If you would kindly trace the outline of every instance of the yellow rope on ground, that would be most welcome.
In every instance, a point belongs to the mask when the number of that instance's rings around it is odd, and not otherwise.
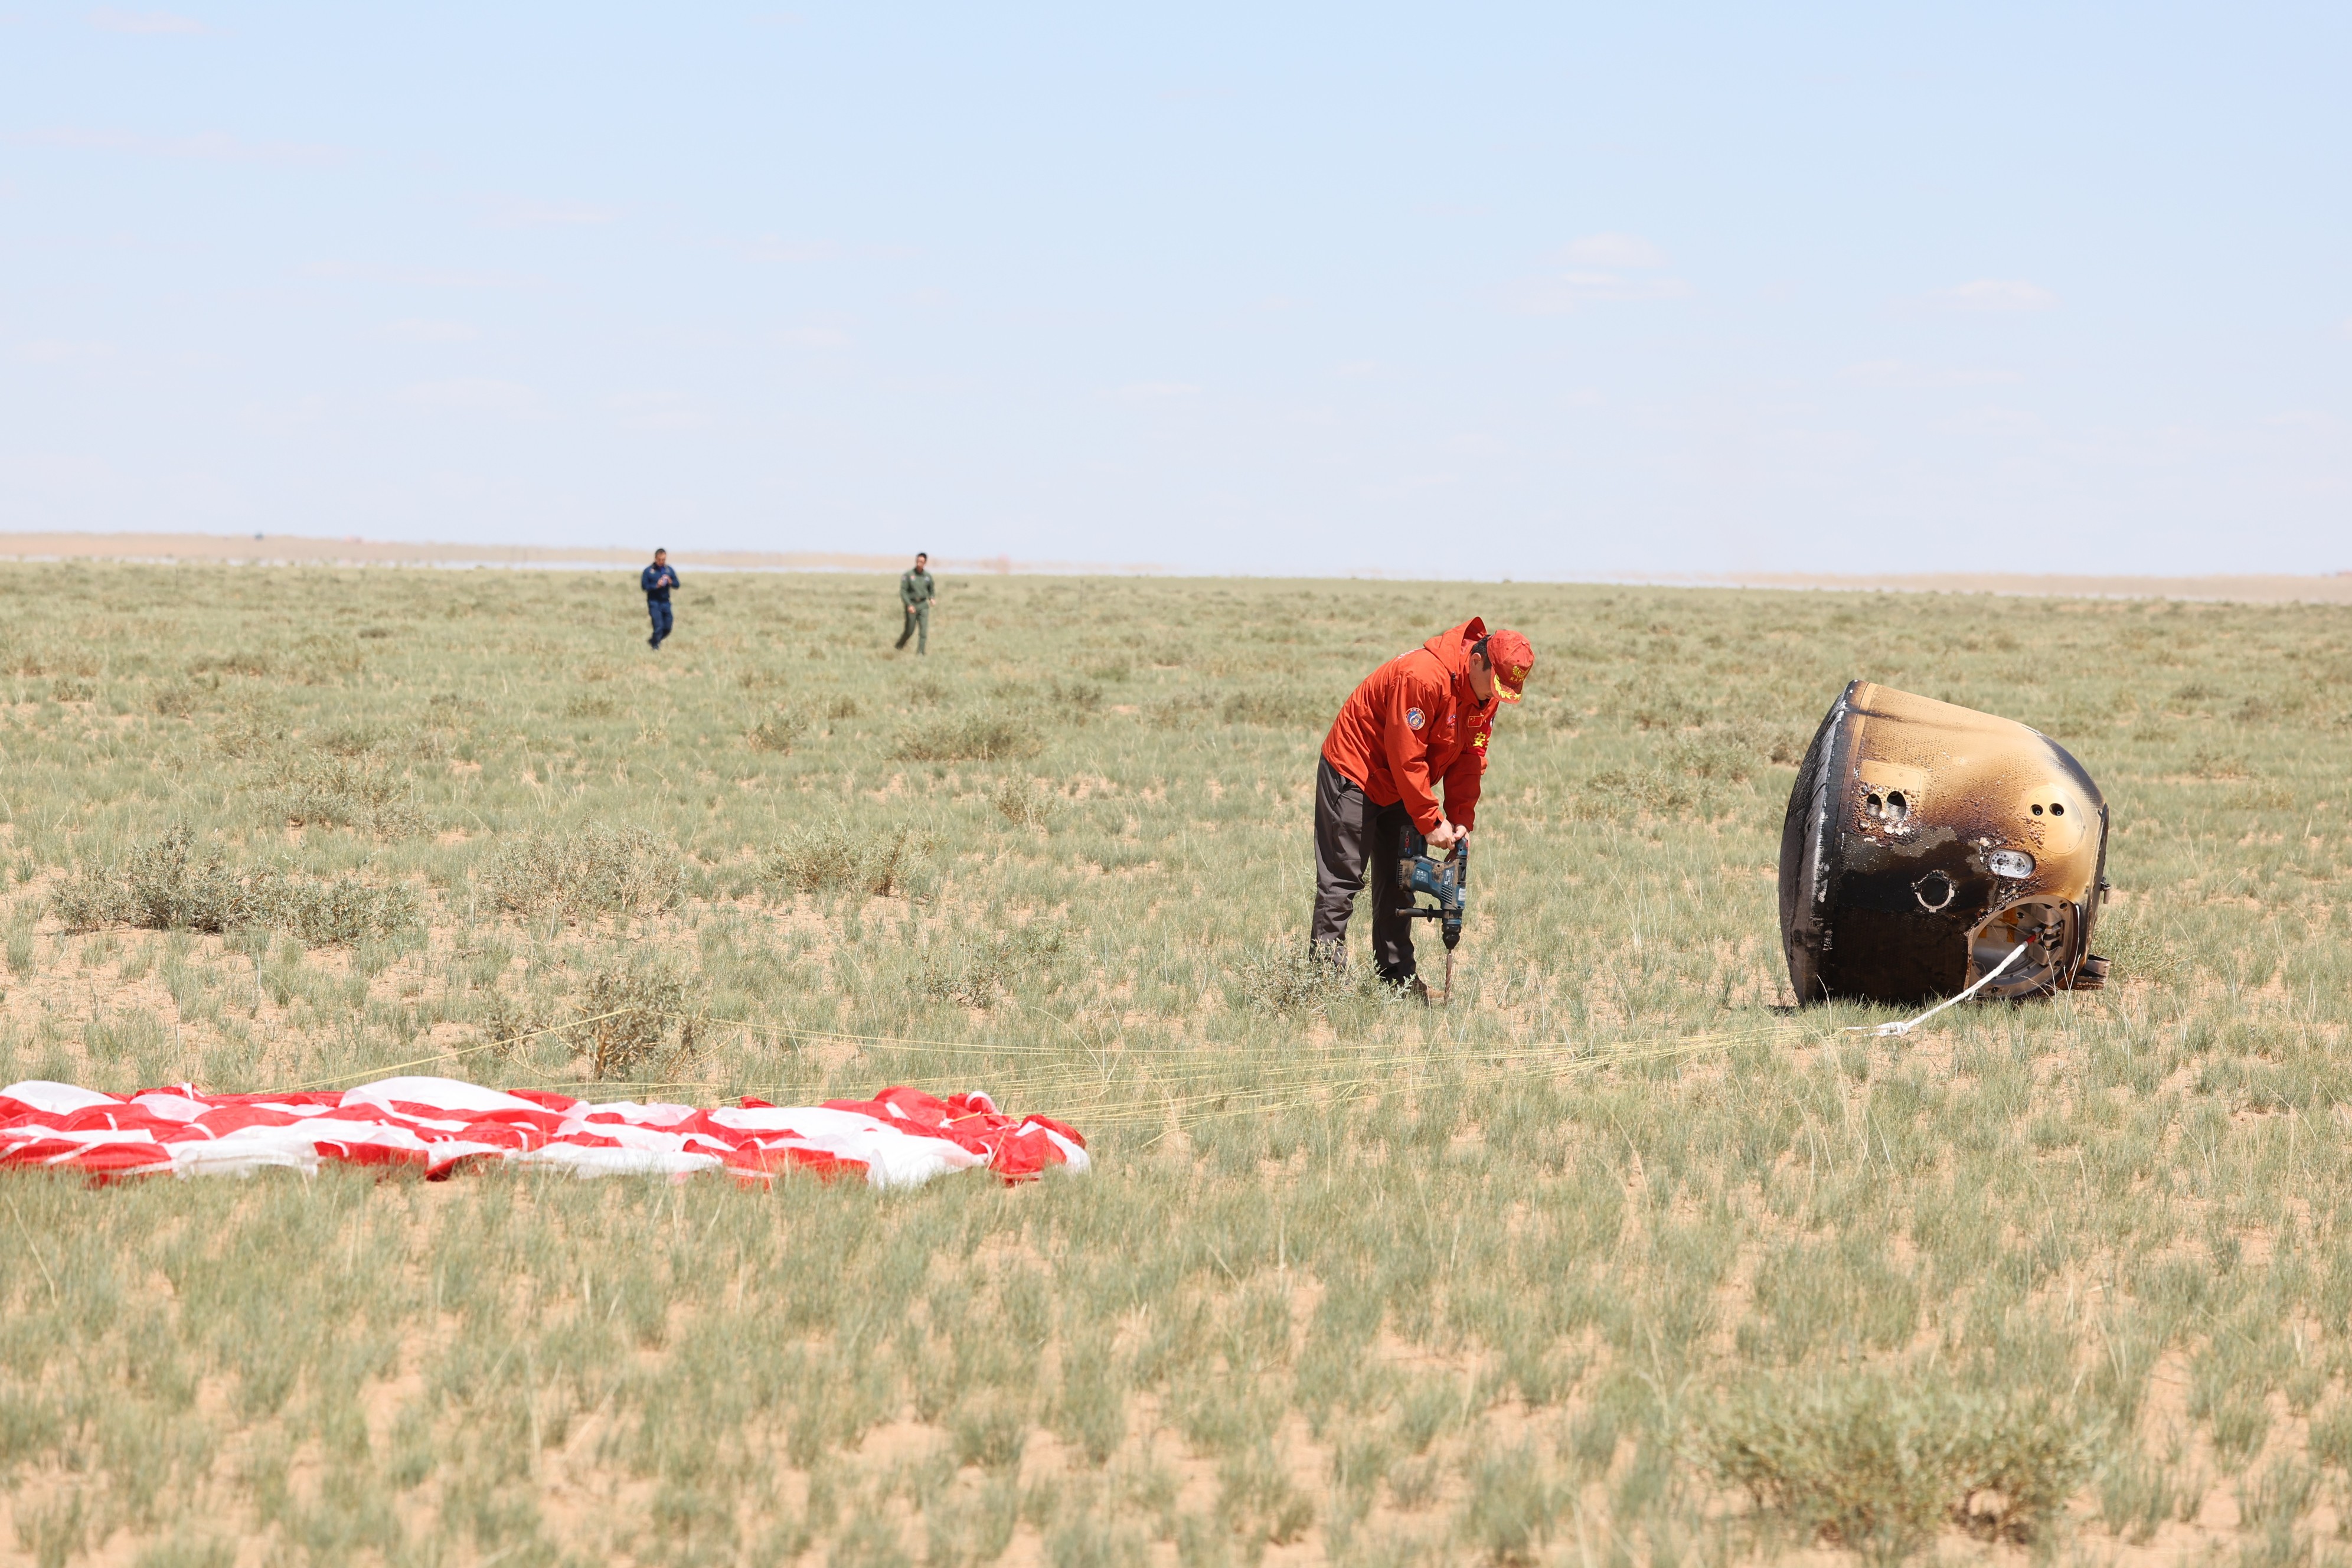
[[[1782,1024],[1713,1032],[1624,1049],[1564,1040],[1459,1047],[1337,1041],[1294,1047],[1276,1060],[1250,1063],[1239,1048],[1209,1042],[1188,1045],[1053,1046],[1022,1041],[993,1043],[856,1033],[667,1010],[660,1016],[793,1040],[854,1045],[863,1051],[945,1052],[978,1058],[1048,1058],[1034,1068],[1005,1063],[999,1085],[1012,1093],[1054,1102],[1035,1108],[1064,1119],[1106,1125],[1269,1112],[1312,1104],[1349,1105],[1400,1086],[1400,1073],[1420,1070],[1485,1083],[1511,1073],[1559,1079],[1590,1069],[1668,1060],[1806,1034]],[[296,1086],[286,1092],[306,1092],[463,1058],[636,1012],[624,1007],[403,1062],[345,1072]],[[530,1087],[576,1094],[610,1090],[617,1097],[662,1090],[719,1090],[724,1080],[587,1083],[543,1079]],[[733,1084],[734,1094],[765,1097],[808,1092],[806,1084]],[[1375,1060],[1385,1069],[1374,1075],[1334,1078],[1332,1068],[1362,1068]],[[1237,1070],[1253,1075],[1245,1084],[1216,1082]]]

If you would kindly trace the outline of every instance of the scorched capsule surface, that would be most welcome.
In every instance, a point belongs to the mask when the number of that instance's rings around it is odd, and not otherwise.
[[[1801,1002],[1847,998],[1895,1004],[1956,993],[1989,973],[2022,942],[2028,947],[1982,994],[2012,998],[2102,984],[2107,968],[2088,948],[2103,889],[2107,814],[2102,794],[2077,761],[2051,739],[2019,722],[1855,679],[1827,712],[1801,763],[1786,814],[1778,874],[1782,941],[1792,987]]]

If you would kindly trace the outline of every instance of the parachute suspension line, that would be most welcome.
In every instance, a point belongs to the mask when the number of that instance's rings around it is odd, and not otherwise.
[[[1918,1025],[1946,1009],[1968,1000],[2004,972],[2026,951],[2030,943],[2021,942],[1993,968],[1961,992],[1912,1019],[1873,1026],[1856,1026],[1848,1027],[1844,1032],[1865,1034],[1873,1037],[1903,1037]]]

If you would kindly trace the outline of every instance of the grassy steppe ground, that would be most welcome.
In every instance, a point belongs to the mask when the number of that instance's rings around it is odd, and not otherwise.
[[[2290,1563],[2336,1553],[2352,1502],[2352,1068],[2347,1067],[2352,626],[2341,609],[1571,587],[1013,580],[948,583],[928,661],[899,656],[887,580],[692,575],[673,645],[654,656],[627,576],[52,565],[1,583],[1,1077],[234,1089],[350,1082],[388,1068],[677,1100],[979,1087],[1085,1130],[1098,1173],[1030,1187],[579,1184],[492,1173],[431,1184],[353,1175],[88,1187],[35,1173],[1,1178],[0,1553],[40,1563],[1150,1564],[1718,1562],[1835,1551]],[[1790,1010],[1773,930],[1773,856],[1793,760],[1851,675],[2014,716],[2061,739],[2104,785],[2114,813],[2105,993],[1950,1012],[1905,1043],[1840,1037],[1862,1010]],[[1454,1005],[1431,1012],[1302,973],[1313,754],[1331,711],[1370,666],[1475,611],[1528,631],[1540,660],[1528,700],[1498,724]]]

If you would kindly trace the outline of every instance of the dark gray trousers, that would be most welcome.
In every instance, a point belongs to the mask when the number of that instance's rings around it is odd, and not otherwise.
[[[1382,980],[1398,981],[1416,973],[1411,921],[1399,912],[1405,900],[1396,885],[1396,873],[1411,816],[1401,803],[1384,807],[1373,805],[1359,786],[1318,757],[1314,828],[1318,887],[1310,926],[1310,949],[1336,963],[1344,963],[1345,934],[1357,894],[1370,881],[1372,954]]]

